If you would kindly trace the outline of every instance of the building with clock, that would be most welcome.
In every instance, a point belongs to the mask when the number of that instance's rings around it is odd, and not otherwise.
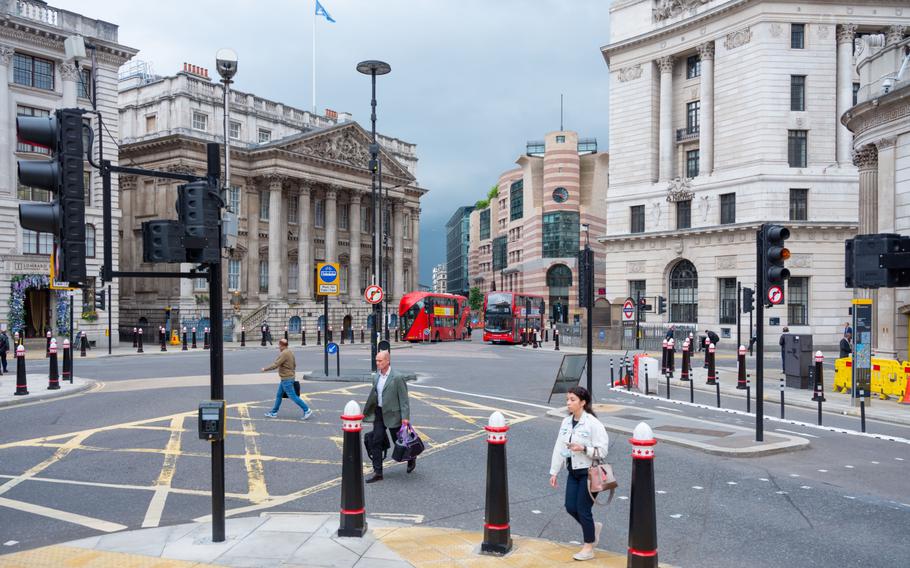
[[[482,293],[503,290],[542,295],[546,302],[547,318],[567,324],[583,311],[578,308],[578,251],[588,241],[595,252],[595,290],[604,286],[604,246],[594,239],[605,232],[605,204],[608,181],[608,154],[598,152],[596,139],[581,139],[572,130],[548,133],[543,141],[527,142],[525,153],[516,160],[518,167],[504,172],[486,198],[478,201],[470,213],[469,264],[469,286],[478,288]]]

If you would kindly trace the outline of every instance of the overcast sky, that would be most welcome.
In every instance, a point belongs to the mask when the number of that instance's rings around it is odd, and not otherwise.
[[[369,131],[370,80],[355,71],[357,61],[378,58],[391,64],[392,73],[378,80],[378,131],[417,144],[419,184],[431,191],[421,200],[420,282],[430,284],[432,266],[445,261],[445,223],[457,207],[481,199],[503,171],[513,168],[528,140],[542,139],[544,134],[559,129],[560,93],[565,95],[565,128],[598,139],[599,150],[608,150],[608,71],[598,48],[607,43],[609,0],[320,0],[336,23],[317,20],[317,110],[348,111]],[[312,109],[312,40],[314,1],[166,0],[147,1],[81,0],[51,0],[50,4],[119,25],[119,42],[139,50],[137,58],[151,63],[156,74],[173,75],[187,62],[209,68],[214,77],[214,53],[223,46],[238,52],[239,68],[234,88],[305,109]]]

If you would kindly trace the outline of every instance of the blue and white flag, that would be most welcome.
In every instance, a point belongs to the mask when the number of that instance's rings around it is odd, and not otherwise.
[[[335,21],[321,4],[318,0],[316,0],[315,7],[315,16],[324,16],[329,23],[335,23]]]

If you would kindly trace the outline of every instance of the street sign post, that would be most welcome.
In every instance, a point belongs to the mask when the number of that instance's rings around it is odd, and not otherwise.
[[[339,277],[339,263],[334,263],[326,262],[317,264],[317,289],[319,295],[330,296],[328,295],[336,296],[340,294]]]
[[[623,304],[622,311],[622,323],[634,323],[635,305],[634,300],[631,298],[627,298]]]
[[[326,355],[326,360],[325,375],[328,376],[328,355],[336,355],[336,376],[340,376],[340,350],[338,344],[334,342],[328,342],[325,347]]]

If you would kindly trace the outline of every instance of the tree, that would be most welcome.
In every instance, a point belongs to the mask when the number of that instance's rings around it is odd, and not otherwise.
[[[481,310],[483,303],[483,295],[480,291],[478,287],[472,287],[469,292],[469,304],[472,310]]]

